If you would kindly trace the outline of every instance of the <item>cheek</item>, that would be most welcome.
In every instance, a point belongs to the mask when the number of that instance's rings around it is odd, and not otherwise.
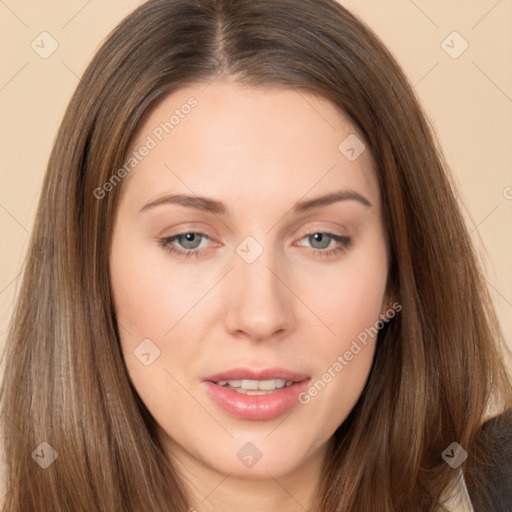
[[[163,338],[199,299],[209,283],[190,275],[183,277],[183,273],[176,272],[176,267],[169,265],[164,248],[156,248],[151,244],[141,244],[140,241],[131,245],[127,243],[121,237],[113,243],[111,259],[111,282],[118,321],[122,324],[134,339],[149,337]]]
[[[375,242],[367,244],[362,248],[346,255],[346,259],[338,266],[319,266],[315,272],[302,276],[299,283],[301,295],[314,313],[328,328],[324,328],[325,336],[322,337],[326,351],[344,350],[348,344],[368,327],[373,326],[377,321],[383,309],[387,275],[387,259],[385,246],[383,240],[375,236]]]
[[[191,401],[184,390],[172,377],[176,376],[182,382],[171,361],[179,361],[179,367],[188,368],[194,362],[195,345],[190,338],[186,344],[180,334],[187,325],[186,313],[201,296],[202,285],[189,280],[185,283],[178,273],[169,274],[169,267],[164,249],[155,250],[152,244],[131,243],[129,236],[123,237],[121,234],[113,239],[111,258],[111,283],[123,354],[127,369],[135,388],[152,415],[161,420],[162,411],[166,418],[197,413],[197,405]]]
[[[380,325],[378,321],[382,311],[387,277],[387,259],[383,241],[374,245],[372,250],[363,254],[354,253],[335,274],[323,275],[317,273],[308,285],[308,289],[317,291],[308,295],[308,302],[329,329],[323,329],[324,335],[317,338],[311,356],[318,370],[309,387],[298,400],[310,412],[316,431],[332,432],[342,423],[357,402],[364,388],[372,365]],[[324,293],[320,292],[319,284],[323,286]]]

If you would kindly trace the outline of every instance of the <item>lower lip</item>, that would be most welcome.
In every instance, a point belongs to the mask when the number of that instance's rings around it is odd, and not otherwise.
[[[263,395],[250,395],[242,394],[209,381],[203,381],[207,388],[207,391],[212,400],[226,412],[238,418],[246,420],[261,421],[272,420],[284,414],[293,408],[298,402],[298,395],[305,390],[310,379],[305,380]]]

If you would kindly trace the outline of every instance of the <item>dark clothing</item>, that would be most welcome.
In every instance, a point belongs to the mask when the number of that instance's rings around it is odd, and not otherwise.
[[[467,489],[473,504],[474,512],[512,512],[512,409],[485,422],[480,429],[475,456],[478,462],[478,469],[475,473],[469,472],[465,475]]]

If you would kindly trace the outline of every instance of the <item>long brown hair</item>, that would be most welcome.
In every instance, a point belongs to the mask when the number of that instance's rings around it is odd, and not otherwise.
[[[359,20],[333,0],[150,0],[124,19],[103,44],[85,72],[65,114],[49,160],[21,286],[7,341],[2,395],[3,441],[9,471],[4,511],[38,510],[85,511],[186,511],[191,505],[177,471],[164,455],[156,439],[153,419],[132,386],[122,356],[109,279],[108,259],[114,216],[122,182],[100,200],[94,192],[122,167],[130,141],[144,116],[166,95],[184,85],[209,82],[219,76],[232,76],[240,83],[259,86],[276,85],[314,92],[330,100],[358,126],[376,162],[390,252],[389,284],[403,311],[380,332],[373,366],[361,398],[337,432],[318,487],[317,508],[322,511],[432,511],[440,508],[442,495],[454,481],[455,472],[442,458],[443,451],[454,441],[470,453],[463,470],[478,471],[478,460],[471,455],[476,435],[493,402],[502,410],[512,407],[512,386],[501,358],[500,347],[506,347],[437,142],[406,77],[379,39]],[[46,441],[59,456],[46,470],[34,462],[40,450],[50,450]]]

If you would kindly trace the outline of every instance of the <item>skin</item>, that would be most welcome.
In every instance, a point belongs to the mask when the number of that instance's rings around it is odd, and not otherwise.
[[[388,259],[378,186],[369,149],[351,162],[337,149],[341,141],[357,131],[335,106],[322,97],[288,88],[245,86],[225,77],[210,84],[195,84],[171,93],[148,114],[138,131],[130,151],[138,149],[157,126],[192,95],[199,103],[125,178],[116,216],[111,252],[111,280],[124,357],[135,388],[158,424],[158,438],[166,454],[176,463],[192,496],[191,506],[200,511],[304,510],[311,501],[323,459],[333,434],[357,402],[369,374],[375,346],[375,337],[306,405],[297,404],[290,413],[270,421],[248,421],[231,416],[211,401],[201,381],[206,376],[240,366],[260,368],[277,366],[312,375],[312,383],[323,376],[365,328],[372,326],[392,303],[386,295]],[[230,214],[220,215],[170,203],[139,211],[148,203],[171,192],[215,198],[225,204]],[[302,213],[291,213],[294,203],[344,189],[353,190],[367,198],[371,207],[354,200],[344,200]],[[176,256],[158,243],[160,239],[187,232],[205,233],[210,238],[176,239],[171,246],[202,253],[199,257]],[[235,248],[249,235],[263,247],[263,253],[251,264],[240,257]],[[143,339],[150,339],[161,351],[159,356],[147,367],[133,353]],[[351,247],[326,257],[317,254],[342,246],[333,239],[316,240],[310,233],[332,233],[352,238]],[[236,453],[249,441],[263,454],[251,469],[241,463]]]

